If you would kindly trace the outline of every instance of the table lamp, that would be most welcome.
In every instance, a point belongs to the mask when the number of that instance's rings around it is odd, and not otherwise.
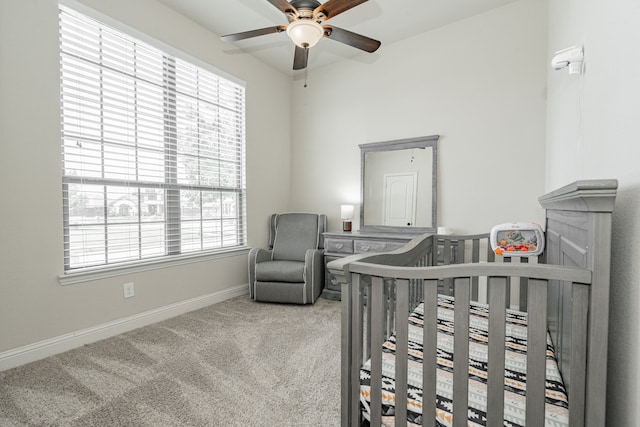
[[[352,232],[352,223],[351,219],[353,219],[354,215],[354,205],[341,205],[341,217],[343,221],[343,232]]]

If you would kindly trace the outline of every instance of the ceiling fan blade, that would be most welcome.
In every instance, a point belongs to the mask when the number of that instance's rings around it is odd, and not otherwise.
[[[322,4],[315,9],[313,13],[314,17],[322,14],[326,16],[326,19],[329,19],[358,5],[369,0],[329,0],[323,4]]]
[[[302,48],[296,45],[295,48],[294,59],[293,70],[301,70],[307,67],[309,48]]]
[[[270,3],[277,8],[283,13],[287,15],[299,16],[299,13],[295,7],[290,4],[287,0],[266,0]]]
[[[325,37],[351,46],[370,53],[375,52],[381,44],[381,42],[376,40],[353,32],[329,25],[324,25],[325,33]]]
[[[226,42],[233,42],[259,36],[286,31],[287,26],[282,25],[280,26],[276,26],[259,29],[238,33],[226,35],[221,36],[221,39]]]

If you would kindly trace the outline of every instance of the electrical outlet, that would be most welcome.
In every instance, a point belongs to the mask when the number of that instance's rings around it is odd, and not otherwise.
[[[132,282],[130,283],[126,283],[123,285],[124,297],[125,298],[130,298],[134,296],[135,295],[134,290],[134,283]]]

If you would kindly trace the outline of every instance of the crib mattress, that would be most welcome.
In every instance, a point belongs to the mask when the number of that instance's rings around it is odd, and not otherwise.
[[[504,426],[516,427],[525,425],[527,313],[507,309],[505,365],[505,387]],[[469,426],[486,426],[488,307],[484,305],[472,302],[470,314],[469,363]],[[445,296],[438,296],[437,379],[437,397],[435,418],[438,426],[452,426],[453,370],[453,340],[454,298]],[[422,425],[422,370],[423,304],[420,304],[409,316],[408,385],[407,402],[408,414],[408,426]],[[568,403],[566,391],[558,367],[554,349],[549,335],[547,335],[545,413],[545,426],[563,427],[568,425]],[[387,426],[394,426],[395,378],[395,335],[384,343],[382,362],[382,423]],[[364,417],[368,420],[370,415],[370,360],[360,370],[360,400]]]

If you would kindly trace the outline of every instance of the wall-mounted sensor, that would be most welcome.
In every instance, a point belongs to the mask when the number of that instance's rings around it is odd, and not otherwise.
[[[562,69],[568,66],[570,74],[579,74],[582,70],[582,64],[584,56],[583,53],[583,48],[579,46],[574,46],[556,52],[551,62],[551,66],[556,70]]]

